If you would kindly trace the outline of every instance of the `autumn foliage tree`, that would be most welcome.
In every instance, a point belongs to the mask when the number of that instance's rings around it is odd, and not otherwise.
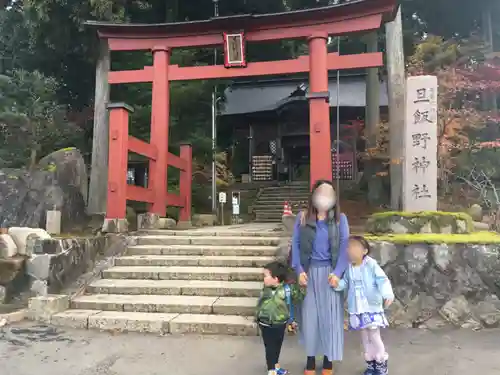
[[[480,39],[473,37],[466,40],[445,40],[441,37],[429,36],[416,46],[414,54],[409,58],[407,69],[409,75],[421,75],[428,74],[438,76],[438,153],[439,179],[442,188],[446,188],[455,176],[464,165],[459,161],[463,159],[464,152],[468,152],[473,148],[480,146],[471,135],[480,133],[490,120],[495,119],[495,114],[483,105],[483,97],[486,92],[497,92],[500,87],[499,82],[489,78],[485,68],[496,64],[495,60],[489,60],[485,54],[484,46]]]

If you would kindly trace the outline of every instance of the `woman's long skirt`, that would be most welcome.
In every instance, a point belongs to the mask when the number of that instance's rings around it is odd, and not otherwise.
[[[328,276],[334,271],[330,265],[311,265],[308,274],[308,282],[306,295],[304,300],[299,309],[299,328],[300,334],[299,339],[304,346],[308,357],[325,356],[331,361],[341,361],[343,357],[344,335],[344,302],[343,293],[335,291],[328,283]]]

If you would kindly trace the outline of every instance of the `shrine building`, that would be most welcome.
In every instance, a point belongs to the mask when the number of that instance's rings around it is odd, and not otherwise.
[[[306,76],[300,77],[253,80],[234,83],[224,91],[225,104],[221,107],[218,119],[219,132],[230,135],[233,143],[230,148],[232,172],[238,182],[281,181],[297,181],[309,179],[310,153],[309,129],[308,82]],[[364,168],[356,155],[366,150],[365,142],[362,140],[365,122],[366,102],[366,75],[363,71],[351,72],[347,71],[340,75],[338,90],[340,94],[337,103],[337,79],[335,73],[329,76],[329,92],[331,145],[332,161],[336,158],[337,111],[336,107],[338,102],[340,123],[339,136],[340,169],[339,177],[344,180],[354,179],[357,172]],[[379,98],[380,116],[385,119],[388,115],[388,103],[387,82],[383,79],[379,84]],[[337,176],[333,162],[333,178]]]

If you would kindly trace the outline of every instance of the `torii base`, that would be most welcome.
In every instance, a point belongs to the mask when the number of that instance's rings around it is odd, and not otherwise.
[[[128,223],[127,219],[111,219],[105,218],[104,221],[102,228],[102,232],[105,233],[124,233],[128,232]]]

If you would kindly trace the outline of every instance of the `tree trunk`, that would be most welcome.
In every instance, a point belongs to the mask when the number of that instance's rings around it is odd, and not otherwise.
[[[388,79],[389,107],[390,122],[389,131],[390,162],[391,198],[391,207],[394,211],[402,209],[403,185],[403,164],[404,138],[406,94],[406,84],[402,26],[401,7],[399,7],[397,14],[394,20],[385,25],[386,35],[386,48]]]
[[[493,38],[492,15],[492,8],[490,4],[485,4],[482,13],[482,24],[483,38],[487,45],[487,53],[490,54],[494,52],[493,44],[494,40]],[[483,108],[486,110],[490,110],[496,114],[498,110],[497,101],[497,95],[495,91],[486,91],[482,93]]]
[[[37,128],[36,124],[34,122],[30,122],[29,127],[31,131],[31,142],[29,165],[29,170],[33,170],[35,168],[37,160],[37,152],[39,148],[39,144],[38,144],[36,136]]]
[[[93,141],[92,154],[92,162],[90,176],[90,184],[88,198],[88,205],[87,209],[89,214],[102,214],[106,212],[108,169],[109,131],[109,116],[107,108],[109,100],[109,94],[108,73],[110,69],[110,53],[107,39],[101,39],[99,60],[97,62],[94,107]]]
[[[34,144],[31,148],[29,164],[29,170],[34,170],[35,167],[37,162],[37,146],[35,145]]]

